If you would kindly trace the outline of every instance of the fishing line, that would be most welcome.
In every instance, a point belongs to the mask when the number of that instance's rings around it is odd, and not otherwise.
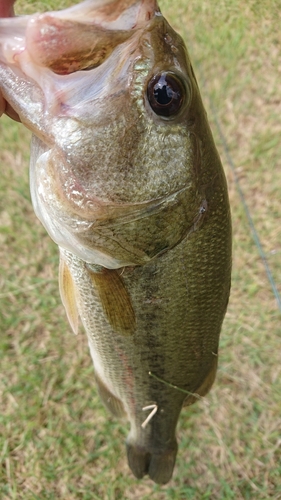
[[[249,208],[243,191],[236,172],[236,167],[231,155],[229,147],[218,118],[217,112],[210,95],[207,91],[207,84],[203,72],[199,63],[197,62],[197,67],[200,78],[206,90],[206,94],[210,103],[210,107],[221,142],[225,156],[233,176],[234,180],[248,223],[250,227],[253,239],[258,249],[259,254],[264,266],[265,270],[279,309],[281,312],[281,298],[264,251]]]
[[[163,379],[154,374],[153,372],[149,371],[148,374],[153,378],[172,388],[184,393],[187,395],[194,397],[197,399],[203,399],[201,398],[203,397],[196,393],[193,393],[184,389],[183,389],[178,386],[166,381]]]

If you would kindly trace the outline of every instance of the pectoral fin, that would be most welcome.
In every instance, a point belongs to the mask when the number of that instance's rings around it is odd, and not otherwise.
[[[116,270],[111,270],[103,268],[98,272],[88,268],[93,285],[100,299],[101,304],[106,317],[113,329],[118,333],[125,336],[129,336],[133,334],[135,329],[135,316],[131,301],[129,294],[121,277]]]
[[[61,255],[60,259],[59,272],[59,287],[60,291],[61,299],[66,311],[67,317],[74,334],[78,334],[78,316],[77,299],[76,294],[75,287],[70,271],[65,261]]]

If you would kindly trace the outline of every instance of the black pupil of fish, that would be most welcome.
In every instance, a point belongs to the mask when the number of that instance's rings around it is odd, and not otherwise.
[[[154,93],[155,100],[161,105],[165,105],[169,104],[174,97],[174,93],[175,94],[171,88],[167,85],[164,85],[160,88],[155,88],[158,86],[155,86]]]
[[[153,77],[148,84],[147,93],[148,99],[151,107],[156,114],[161,116],[168,117],[172,116],[178,113],[181,108],[183,102],[184,92],[183,86],[179,80],[174,74],[163,73]]]

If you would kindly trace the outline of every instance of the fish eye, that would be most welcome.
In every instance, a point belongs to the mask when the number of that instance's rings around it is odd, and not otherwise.
[[[172,117],[180,112],[185,100],[186,92],[185,86],[178,76],[172,72],[163,72],[152,77],[147,86],[147,97],[152,110],[158,115],[164,117]]]

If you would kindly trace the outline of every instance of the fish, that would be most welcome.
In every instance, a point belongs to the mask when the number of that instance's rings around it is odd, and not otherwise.
[[[178,448],[176,430],[182,408],[205,396],[215,380],[218,362],[219,337],[229,298],[231,275],[231,216],[225,175],[212,135],[198,85],[184,41],[173,29],[162,14],[156,0],[87,0],[66,10],[0,20],[0,88],[5,99],[33,134],[30,164],[30,190],[35,213],[60,249],[59,283],[61,296],[72,331],[77,334],[81,323],[86,333],[93,362],[97,389],[104,404],[113,415],[126,419],[131,427],[126,442],[128,464],[135,477],[140,479],[147,475],[157,484],[166,484],[172,478]]]

